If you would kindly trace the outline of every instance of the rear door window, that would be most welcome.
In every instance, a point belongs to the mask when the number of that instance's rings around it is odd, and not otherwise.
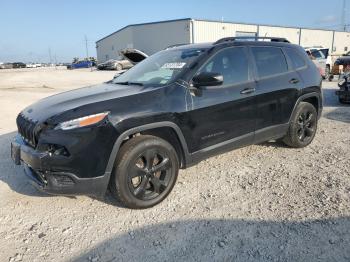
[[[306,63],[303,57],[295,50],[291,48],[286,48],[284,49],[291,61],[293,65],[294,69],[298,69],[303,67],[307,64]]]
[[[285,57],[281,49],[282,48],[274,47],[252,47],[252,52],[255,59],[256,64],[259,77],[261,78],[284,73],[288,71],[288,65]]]

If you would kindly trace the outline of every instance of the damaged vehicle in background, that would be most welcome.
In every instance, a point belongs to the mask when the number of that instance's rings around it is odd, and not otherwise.
[[[148,55],[137,49],[128,48],[120,51],[120,55],[121,59],[111,59],[105,62],[98,64],[97,68],[100,70],[114,70],[118,71],[127,70],[131,68],[136,64],[148,57]]]
[[[339,67],[340,74],[341,76],[338,83],[340,90],[336,91],[335,93],[338,97],[340,103],[350,103],[350,52],[347,53],[340,57],[335,61],[334,65]]]
[[[350,72],[346,72],[341,78],[338,83],[340,90],[337,90],[335,93],[338,97],[340,103],[350,103]]]
[[[97,65],[97,69],[100,70],[115,70],[119,71],[123,70],[123,68],[129,69],[130,68],[133,66],[128,60],[119,60],[111,59],[107,61],[99,64]]]
[[[11,63],[4,63],[0,65],[0,69],[12,69],[13,68],[13,64]]]
[[[305,48],[305,50],[309,57],[314,63],[319,70],[320,73],[323,79],[326,79],[331,80],[330,77],[330,71],[328,66],[327,68],[327,59],[329,51],[329,49],[328,48],[318,47],[308,47],[310,48]]]
[[[349,69],[350,65],[350,52],[348,52],[344,54],[336,59],[334,64],[340,66],[342,66],[343,72],[348,72],[350,68]]]
[[[350,52],[348,52],[343,54],[335,53],[336,52],[329,54],[327,58],[327,66],[326,70],[328,70],[330,72],[328,80],[331,81],[334,77],[336,75],[341,76],[343,73],[348,71],[348,68],[347,68],[350,63]]]

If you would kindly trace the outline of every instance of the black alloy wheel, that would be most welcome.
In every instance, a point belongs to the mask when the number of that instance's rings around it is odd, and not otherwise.
[[[109,187],[112,194],[120,203],[127,207],[136,209],[147,208],[154,206],[164,200],[172,190],[176,182],[179,168],[179,162],[177,153],[173,146],[166,141],[158,137],[147,135],[139,135],[125,142],[120,149],[117,156],[115,167],[110,180]]]
[[[290,121],[288,131],[283,140],[284,143],[291,147],[300,148],[304,147],[310,144],[313,140],[315,136],[317,129],[318,117],[316,109],[313,105],[307,102],[300,102],[297,107]]]
[[[298,128],[297,132],[299,140],[304,143],[310,141],[308,140],[312,139],[316,130],[316,125],[317,117],[314,113],[309,110],[304,109],[306,110],[301,111],[298,118]]]
[[[141,200],[150,200],[155,198],[164,192],[169,185],[169,181],[171,181],[172,171],[172,166],[169,157],[165,151],[153,148],[147,149],[140,155],[134,160],[130,162],[128,177],[128,183],[129,189],[133,194],[137,198]]]

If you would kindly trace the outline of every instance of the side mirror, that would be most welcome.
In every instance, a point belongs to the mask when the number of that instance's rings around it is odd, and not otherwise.
[[[193,85],[193,86],[198,88],[208,86],[219,86],[223,84],[224,79],[222,74],[209,72],[203,72],[193,77],[195,78],[192,79]]]

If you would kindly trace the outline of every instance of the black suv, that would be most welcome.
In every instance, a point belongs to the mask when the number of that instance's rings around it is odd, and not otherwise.
[[[304,147],[311,143],[316,133],[317,122],[322,110],[321,77],[318,70],[301,47],[291,44],[286,40],[278,38],[223,38],[215,43],[183,45],[158,52],[111,81],[103,84],[79,89],[48,97],[24,109],[17,118],[18,134],[11,147],[12,157],[16,164],[24,164],[25,172],[40,190],[54,194],[84,194],[103,197],[108,186],[113,196],[126,206],[132,208],[148,208],[164,200],[175,185],[179,169],[188,167],[216,154],[244,146],[281,138],[290,147]]]

